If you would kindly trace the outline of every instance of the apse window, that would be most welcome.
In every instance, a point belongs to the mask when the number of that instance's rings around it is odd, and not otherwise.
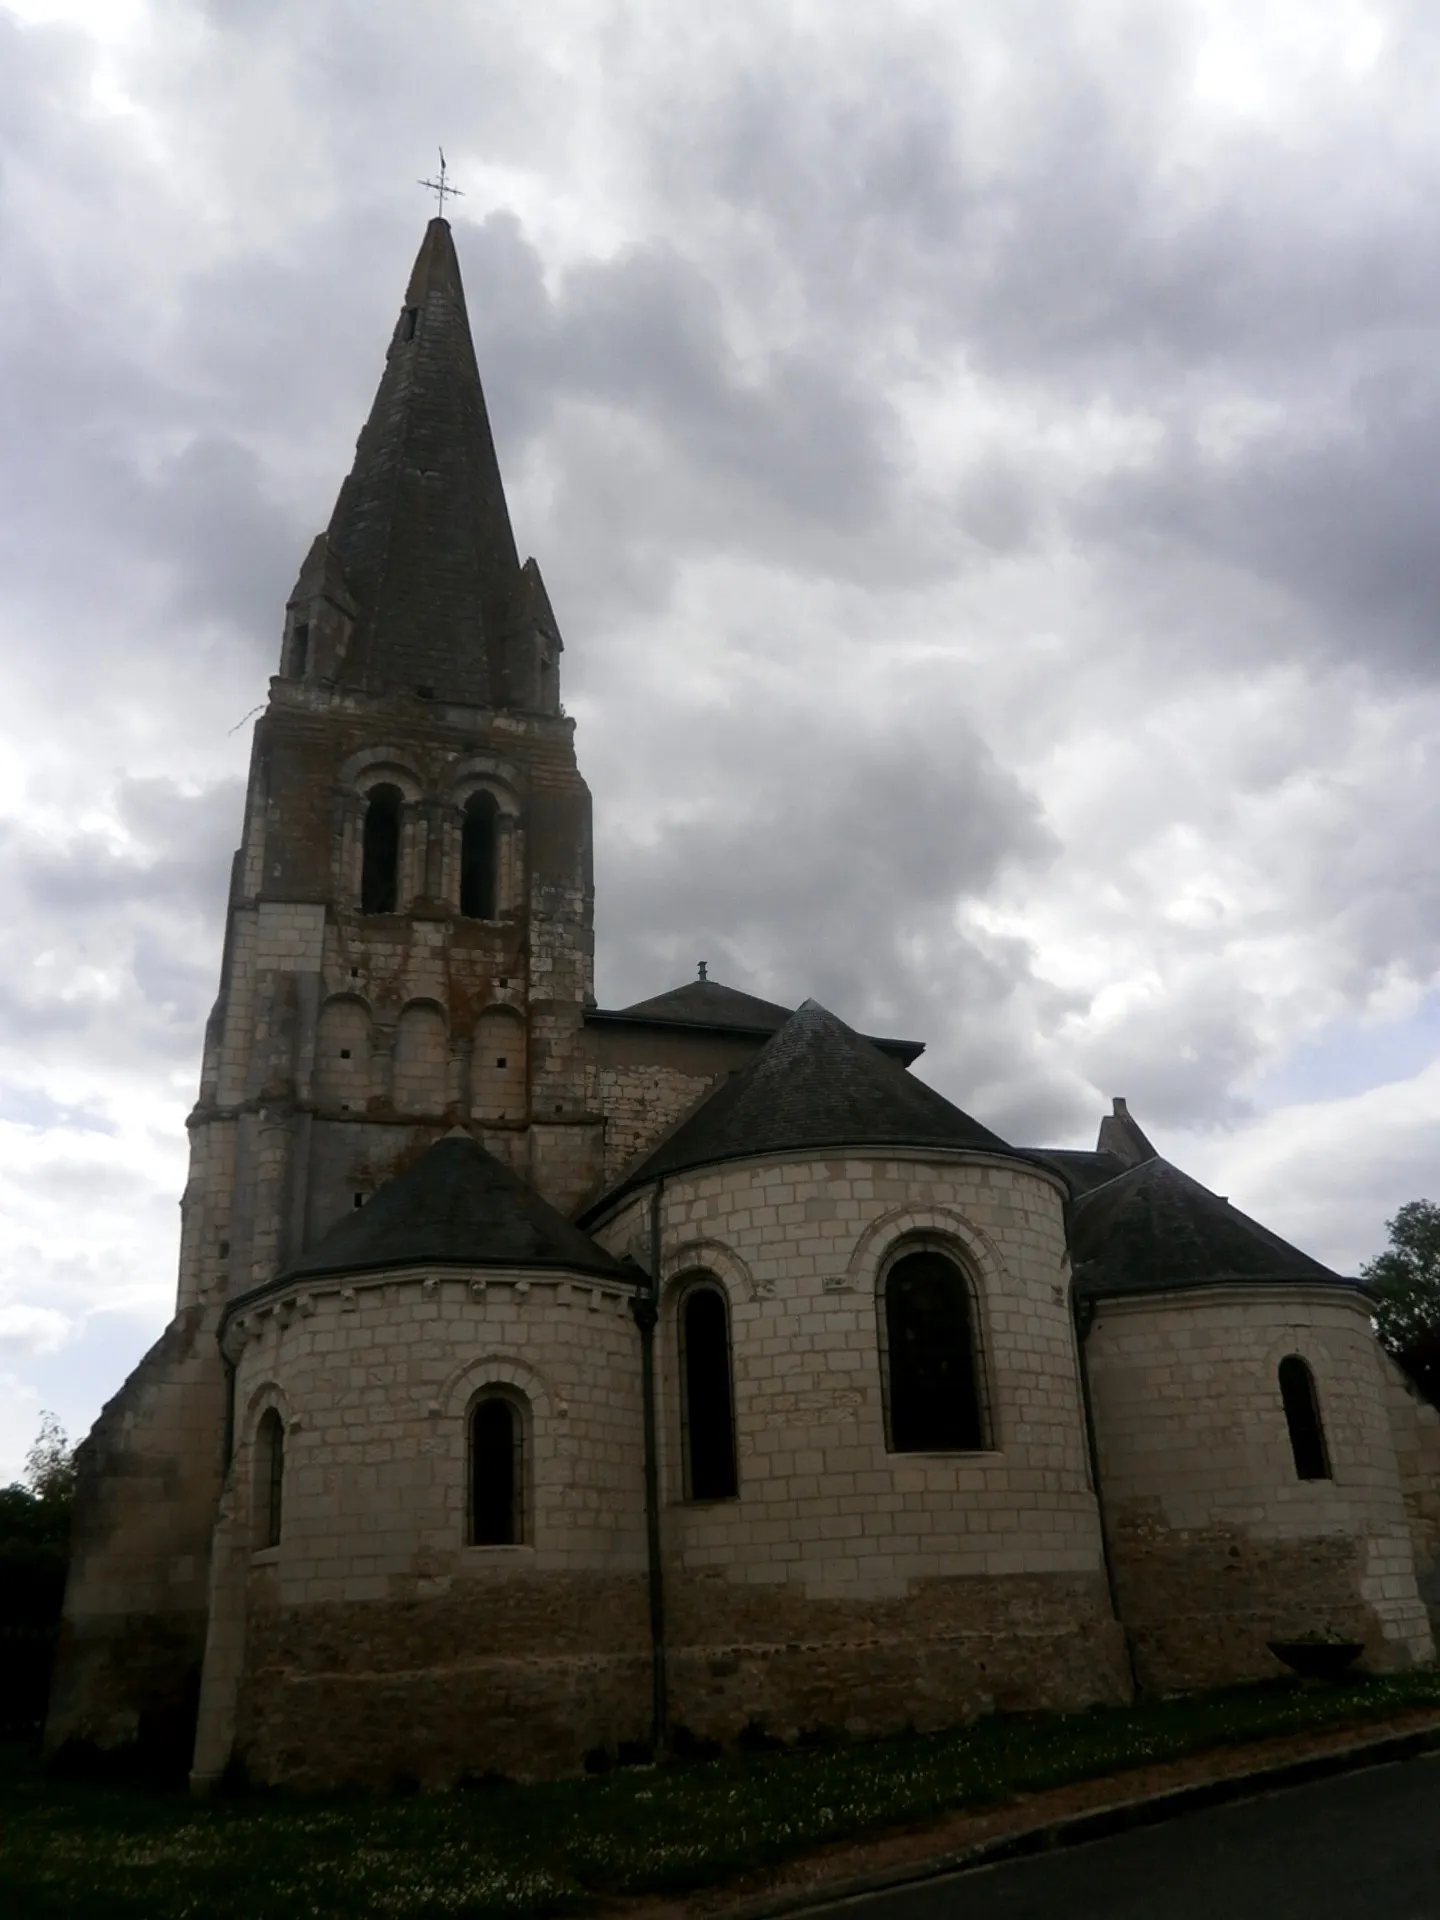
[[[1307,1363],[1299,1355],[1289,1355],[1281,1361],[1278,1370],[1278,1381],[1296,1476],[1303,1481],[1328,1480],[1332,1477],[1313,1373]]]
[[[882,1297],[883,1367],[889,1447],[895,1452],[980,1451],[987,1445],[974,1307],[967,1277],[956,1262],[937,1249],[923,1248],[905,1253],[891,1265],[885,1277]]]
[[[694,1502],[736,1498],[738,1487],[728,1302],[720,1288],[710,1283],[689,1287],[681,1297],[679,1317],[680,1369],[682,1388],[682,1448],[686,1498]]]
[[[492,1393],[480,1397],[471,1411],[469,1427],[469,1541],[475,1546],[513,1546],[524,1542],[524,1420],[521,1405],[507,1395]]]
[[[272,1406],[261,1416],[256,1432],[254,1501],[256,1523],[254,1537],[257,1551],[279,1546],[281,1539],[283,1508],[284,1456],[284,1426],[279,1412]]]

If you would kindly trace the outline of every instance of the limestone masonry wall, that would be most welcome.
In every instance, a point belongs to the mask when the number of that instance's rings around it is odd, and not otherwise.
[[[1385,1382],[1388,1415],[1414,1552],[1417,1585],[1435,1635],[1440,1635],[1440,1414],[1411,1387],[1398,1367],[1382,1349],[1377,1351]]]
[[[223,1750],[228,1719],[239,1755],[265,1780],[384,1782],[395,1771],[438,1782],[468,1771],[524,1774],[578,1767],[588,1747],[647,1734],[649,1694],[638,1338],[625,1288],[565,1275],[485,1273],[440,1272],[293,1293],[236,1326],[237,1449],[231,1475],[236,1574],[246,1592],[227,1629],[244,1642],[242,1660],[211,1649],[217,1678],[205,1701],[201,1735],[209,1751]],[[499,1386],[524,1403],[524,1543],[511,1547],[467,1546],[467,1414],[480,1389]],[[279,1547],[254,1551],[257,1423],[271,1405],[285,1420],[284,1523]]]
[[[1101,1303],[1087,1344],[1103,1482],[1121,1603],[1142,1684],[1163,1689],[1216,1685],[1277,1672],[1265,1641],[1334,1628],[1364,1640],[1372,1662],[1395,1666],[1433,1657],[1430,1630],[1416,1586],[1410,1529],[1386,1415],[1385,1386],[1364,1300],[1341,1289],[1249,1286]],[[1293,1352],[1306,1361],[1314,1376],[1333,1480],[1297,1479],[1277,1378],[1279,1361]]]
[[[1044,1175],[1012,1163],[834,1153],[771,1163],[746,1161],[671,1178],[661,1199],[663,1293],[659,1337],[662,1478],[674,1715],[699,1736],[730,1739],[752,1719],[784,1733],[819,1724],[862,1732],[949,1723],[993,1704],[1068,1705],[1123,1696],[1126,1686],[1121,1634],[1108,1612],[1095,1499],[1087,1482],[1060,1193]],[[882,1396],[879,1291],[887,1258],[918,1239],[950,1248],[973,1282],[991,1435],[990,1450],[974,1454],[888,1452]],[[684,1499],[676,1300],[687,1278],[702,1273],[720,1282],[729,1303],[739,1468],[738,1498],[702,1504]],[[631,1197],[596,1233],[609,1248],[648,1259],[649,1192]]]
[[[592,1065],[589,1072],[589,1105],[604,1116],[604,1178],[607,1183],[616,1181],[643,1155],[649,1152],[714,1085],[714,1076],[696,1075],[661,1065]]]

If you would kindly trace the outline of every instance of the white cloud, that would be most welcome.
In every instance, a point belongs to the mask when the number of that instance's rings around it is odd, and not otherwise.
[[[1380,1],[998,0],[962,9],[928,0],[861,12],[803,0],[740,0],[722,12],[499,0],[479,14],[418,0],[402,14],[315,3],[25,0],[0,14],[0,891],[2,1310],[68,1344],[6,1363],[78,1430],[160,1320],[171,1292],[184,1138],[248,744],[241,717],[264,697],[289,581],[350,457],[419,232],[437,132],[465,189],[456,230],[519,537],[541,560],[567,637],[566,692],[597,806],[601,993],[613,1001],[669,985],[701,955],[746,984],[929,1039],[924,1071],[977,1115],[1030,1140],[1086,1138],[1113,1091],[1193,1169],[1327,1257],[1355,1264],[1433,1157],[1440,925],[1433,475],[1440,458],[1433,86],[1440,21]],[[0,1477],[32,1436],[0,1428]]]

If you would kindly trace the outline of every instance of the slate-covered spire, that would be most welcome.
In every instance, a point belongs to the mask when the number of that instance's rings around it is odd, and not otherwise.
[[[328,540],[355,606],[355,623],[337,678],[376,690],[407,690],[484,705],[537,705],[526,669],[531,591],[519,564],[471,336],[458,260],[447,220],[431,219],[417,257],[376,396],[328,529]]]

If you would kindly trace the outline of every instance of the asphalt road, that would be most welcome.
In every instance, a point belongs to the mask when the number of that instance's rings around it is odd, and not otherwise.
[[[1440,1920],[1440,1756],[1426,1756],[1199,1812],[1092,1843],[852,1901],[829,1911],[848,1920],[1100,1920]]]

